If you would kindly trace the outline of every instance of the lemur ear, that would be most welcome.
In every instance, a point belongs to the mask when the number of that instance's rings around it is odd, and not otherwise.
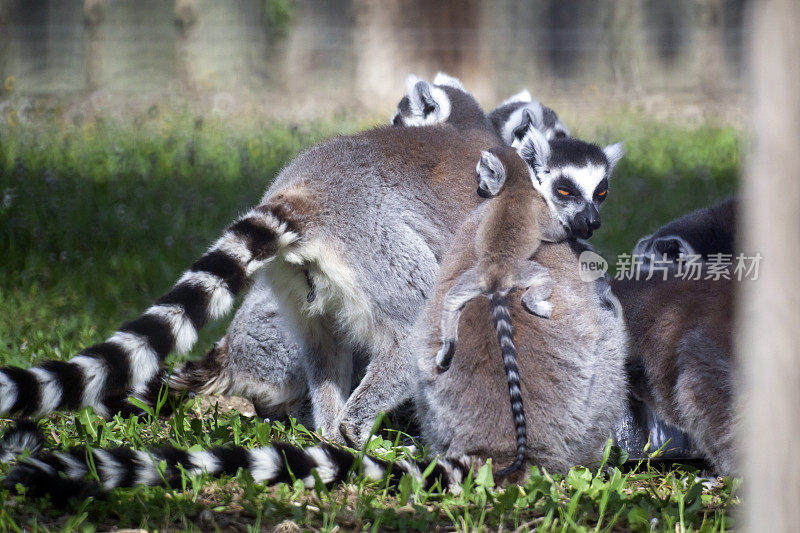
[[[503,101],[500,105],[501,106],[514,103],[524,103],[532,101],[532,97],[530,93],[526,88],[518,93]]]
[[[478,194],[482,197],[487,198],[495,196],[498,194],[504,183],[506,178],[506,170],[499,158],[494,154],[488,151],[482,151],[481,158],[476,167],[478,175]]]
[[[619,142],[605,147],[604,146],[603,151],[608,161],[608,169],[609,175],[621,158],[625,155],[625,153],[623,142]]]
[[[448,86],[462,91],[467,92],[461,81],[458,78],[450,76],[443,72],[438,72],[432,83],[435,85],[444,86]]]
[[[544,135],[536,128],[530,128],[525,136],[519,143],[516,149],[518,153],[526,163],[533,168],[536,179],[541,183],[542,181],[542,175],[549,172],[549,163],[551,155],[550,144]]]
[[[516,148],[522,141],[531,129],[536,129],[542,122],[542,104],[535,100],[527,104],[520,110],[519,114],[513,114],[509,117],[509,121],[517,119],[514,124],[509,124],[511,132],[514,136],[514,139],[510,145]]]
[[[425,118],[438,109],[441,105],[434,99],[431,89],[431,85],[427,82],[410,73],[406,80],[406,88],[412,114]]]

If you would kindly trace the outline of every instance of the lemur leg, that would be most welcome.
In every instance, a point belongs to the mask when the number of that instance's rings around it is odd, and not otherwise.
[[[450,366],[456,347],[459,320],[462,311],[467,302],[480,295],[479,277],[477,269],[473,267],[462,274],[448,291],[443,299],[442,306],[441,333],[442,345],[436,356],[436,365],[441,370],[446,370]]]
[[[418,339],[410,330],[403,336],[398,336],[402,341],[386,354],[371,361],[367,367],[366,374],[347,402],[337,425],[341,435],[350,446],[359,447],[365,443],[374,423],[381,412],[387,413],[412,396],[416,378],[416,355],[419,348]]]
[[[523,261],[516,265],[515,272],[516,279],[514,288],[528,288],[521,297],[521,301],[526,310],[533,314],[542,318],[549,319],[552,315],[553,306],[550,302],[546,301],[552,294],[554,283],[547,268],[532,260]]]
[[[328,334],[316,335],[308,343],[305,352],[305,370],[308,384],[315,427],[327,438],[338,439],[338,430],[336,421],[343,409],[351,388],[353,357],[351,347],[343,344],[327,331]]]

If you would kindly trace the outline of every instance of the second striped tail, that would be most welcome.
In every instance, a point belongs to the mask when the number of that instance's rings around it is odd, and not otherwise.
[[[496,473],[500,477],[505,477],[519,470],[524,461],[527,447],[527,433],[524,409],[520,386],[520,379],[517,361],[517,353],[514,341],[514,333],[506,296],[496,292],[490,296],[490,307],[504,363],[510,397],[511,410],[514,421],[516,433],[516,455],[512,464]]]

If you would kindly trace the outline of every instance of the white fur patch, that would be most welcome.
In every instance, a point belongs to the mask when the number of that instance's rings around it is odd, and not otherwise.
[[[266,447],[256,448],[249,450],[251,468],[250,472],[255,481],[269,481],[275,479],[283,465],[283,459],[274,447],[268,446]]]
[[[568,178],[579,187],[584,198],[590,202],[593,200],[594,192],[597,186],[603,179],[606,175],[606,169],[605,165],[586,164],[588,165],[577,167],[573,165],[568,165],[560,168],[562,175]]]
[[[148,486],[160,484],[161,478],[153,459],[158,459],[153,457],[145,451],[135,450],[135,465],[134,484],[139,485],[146,485]]]
[[[284,259],[289,263],[308,267],[313,280],[315,297],[312,302],[302,301],[302,310],[306,316],[325,315],[333,317],[336,324],[343,328],[354,341],[363,342],[376,337],[373,318],[369,302],[361,289],[351,268],[341,258],[332,246],[320,240],[314,240],[297,247],[285,254]]]
[[[518,93],[503,101],[500,106],[516,103],[525,102],[532,102],[532,97],[530,93],[526,88]]]
[[[0,372],[0,413],[4,413],[8,412],[17,400],[17,389],[16,384],[1,371]]]
[[[56,454],[60,461],[65,465],[64,474],[71,479],[80,479],[84,477],[88,471],[87,465],[69,454],[61,452]]]
[[[214,243],[208,252],[221,251],[234,258],[242,265],[246,265],[252,258],[252,254],[244,241],[239,236],[229,231]]]
[[[364,476],[368,479],[375,481],[379,481],[383,479],[386,471],[384,467],[375,461],[370,458],[366,456],[362,459],[363,472]]]
[[[159,304],[151,307],[145,312],[146,315],[157,316],[162,318],[169,323],[175,343],[175,350],[179,353],[184,353],[191,349],[197,340],[197,332],[182,307],[172,304]]]
[[[178,281],[177,284],[184,283],[201,288],[208,297],[207,317],[213,320],[225,316],[232,309],[234,301],[234,297],[229,290],[226,282],[222,278],[207,272],[198,272],[186,271]]]
[[[213,474],[218,473],[221,469],[221,462],[216,455],[208,451],[198,451],[194,452],[189,452],[189,458],[194,467],[188,471],[195,475],[197,474],[206,473]]]
[[[449,75],[443,72],[438,72],[433,81],[434,85],[444,86],[448,86],[462,91],[467,92],[462,82],[457,78]]]
[[[157,355],[150,345],[145,337],[134,333],[118,331],[111,337],[107,341],[120,347],[128,356],[129,367],[131,372],[130,385],[134,387],[147,382],[159,371],[159,360]]]
[[[93,357],[80,355],[71,359],[69,362],[79,367],[84,375],[84,387],[82,401],[82,406],[93,406],[97,411],[104,410],[100,401],[103,391],[107,372],[104,363]]]
[[[94,449],[93,453],[95,460],[95,465],[102,485],[107,488],[113,488],[118,486],[127,472],[126,467],[118,461],[109,453],[101,449]]]
[[[48,371],[34,366],[30,371],[40,383],[41,392],[40,407],[37,413],[40,416],[55,411],[58,407],[62,398],[62,387],[55,375]]]
[[[306,453],[313,459],[316,464],[317,474],[323,483],[329,483],[335,480],[338,472],[338,467],[331,459],[325,450],[318,447],[313,447],[306,450]],[[303,479],[304,484],[308,487],[314,486],[314,478],[312,474]]]

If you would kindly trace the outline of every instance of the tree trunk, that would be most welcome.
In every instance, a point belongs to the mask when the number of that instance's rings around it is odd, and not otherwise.
[[[744,417],[741,438],[743,455],[745,526],[748,531],[796,532],[800,519],[800,427],[798,420],[800,400],[800,241],[798,226],[800,222],[800,148],[800,100],[797,95],[800,84],[800,4],[795,0],[763,0],[750,6],[752,29],[749,62],[752,122],[754,137],[753,149],[746,168],[742,193],[741,249],[746,252],[760,252],[763,257],[758,281],[743,282],[739,300],[737,349],[744,373],[744,394],[740,400]]]

